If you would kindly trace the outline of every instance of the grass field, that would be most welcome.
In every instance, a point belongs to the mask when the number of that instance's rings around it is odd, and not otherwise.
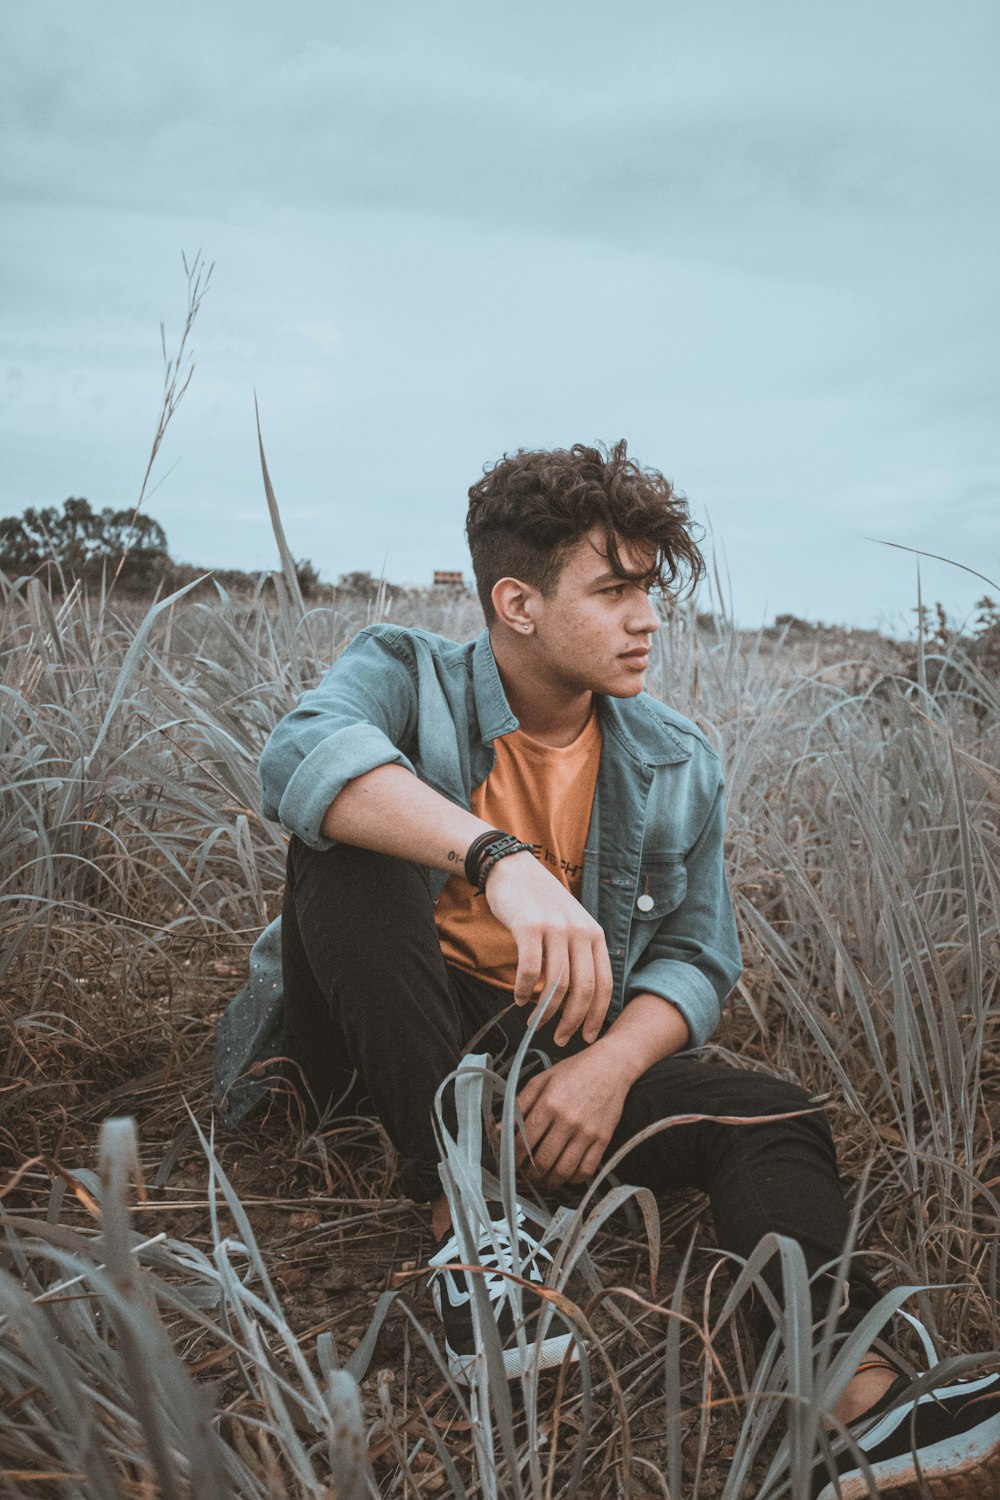
[[[0,1489],[29,1496],[670,1496],[672,1500],[801,1495],[821,1419],[847,1375],[807,1326],[803,1266],[783,1245],[788,1312],[757,1371],[699,1198],[643,1202],[601,1184],[581,1216],[570,1193],[541,1202],[567,1229],[556,1289],[586,1342],[580,1368],[513,1386],[494,1378],[494,1350],[471,1397],[448,1381],[421,1270],[432,1247],[421,1212],[396,1195],[391,1147],[371,1120],[340,1120],[307,1132],[292,1097],[211,1145],[210,1064],[214,1019],[243,979],[249,946],[281,896],[284,835],[257,815],[256,759],[269,729],[367,617],[361,603],[304,610],[284,572],[247,600],[191,591],[150,607],[111,593],[50,598],[37,581],[4,584],[0,646],[0,1001],[5,1059],[0,1093],[0,1188],[8,1238],[0,1273]],[[907,1302],[959,1370],[1000,1349],[998,1308],[1000,841],[1000,684],[956,653],[947,673],[922,658],[911,682],[899,646],[872,636],[739,633],[690,610],[667,619],[649,686],[704,727],[722,753],[728,784],[728,860],[748,967],[712,1049],[717,1056],[795,1079],[828,1101],[859,1233],[885,1287],[884,1320],[898,1286],[919,1286]],[[381,599],[366,608],[466,639],[480,627],[473,603]],[[498,1109],[505,1083],[487,1078]]]

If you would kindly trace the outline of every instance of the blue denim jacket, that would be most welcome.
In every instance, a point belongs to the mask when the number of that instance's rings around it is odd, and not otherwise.
[[[690,1031],[690,1047],[701,1046],[718,1025],[721,1006],[743,970],[723,858],[723,788],[719,757],[696,725],[644,692],[633,698],[597,697],[602,731],[602,753],[584,859],[581,902],[604,928],[613,974],[613,993],[606,1026],[634,994],[647,991],[668,999],[682,1012]],[[425,631],[382,624],[366,628],[345,649],[323,679],[277,724],[261,758],[262,811],[318,850],[333,845],[320,831],[324,813],[346,783],[383,764],[399,763],[457,805],[469,808],[471,790],[483,782],[494,765],[493,742],[519,727],[505,696],[487,629],[472,643],[459,644]],[[279,919],[267,928],[252,951],[250,981],[220,1021],[216,1052],[216,1098],[224,1118],[235,1123],[267,1089],[265,1063],[282,1052],[283,1038]],[[431,891],[436,897],[449,876],[431,868]]]

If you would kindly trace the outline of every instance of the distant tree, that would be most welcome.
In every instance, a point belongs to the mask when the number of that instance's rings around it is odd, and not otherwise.
[[[784,631],[787,635],[796,636],[815,633],[817,628],[814,624],[798,617],[791,613],[782,613],[775,616],[774,629],[778,631]]]
[[[917,616],[916,630],[918,635],[922,636],[928,646],[936,650],[947,651],[958,631],[949,622],[947,613],[939,600],[932,610],[928,604],[913,608],[912,612]]]
[[[320,576],[319,571],[309,558],[297,561],[295,566],[297,579],[303,598],[308,599],[315,595],[320,585]]]
[[[60,574],[67,579],[98,580],[105,569],[113,571],[122,555],[127,553],[120,584],[133,588],[154,588],[170,566],[166,535],[161,525],[149,516],[129,510],[93,510],[87,499],[70,497],[59,511],[56,507],[26,509],[21,517],[0,518],[0,570],[15,575],[47,570],[56,583]]]
[[[1000,607],[990,595],[985,595],[976,603],[975,607],[979,612],[976,617],[974,631],[977,636],[988,634],[1000,634]]]
[[[374,600],[378,593],[380,585],[370,572],[356,570],[339,576],[337,588],[343,592],[355,595],[365,600]]]
[[[974,628],[975,644],[980,665],[992,677],[1000,677],[1000,607],[988,593],[980,599],[975,606],[978,611]]]

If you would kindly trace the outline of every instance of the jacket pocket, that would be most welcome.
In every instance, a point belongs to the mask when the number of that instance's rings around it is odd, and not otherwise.
[[[632,907],[632,920],[641,922],[656,922],[681,906],[687,891],[687,871],[681,854],[646,858],[642,863],[638,885]]]

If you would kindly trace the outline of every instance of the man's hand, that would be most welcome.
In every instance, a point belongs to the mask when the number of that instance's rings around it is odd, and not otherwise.
[[[517,945],[518,961],[514,997],[518,1006],[529,1004],[540,988],[542,997],[555,985],[554,993],[545,1012],[546,1022],[562,1012],[554,1041],[562,1047],[582,1025],[584,1040],[592,1043],[599,1035],[612,996],[612,973],[604,931],[574,896],[527,851],[500,859],[487,876],[484,896],[493,914],[511,932]]]
[[[680,1051],[689,1042],[689,1030],[682,1013],[670,1002],[654,994],[644,993],[634,996],[606,1033],[589,1048],[557,1062],[522,1086],[517,1101],[525,1122],[524,1134],[518,1129],[514,1159],[520,1167],[530,1152],[534,1163],[527,1174],[552,1186],[588,1181],[597,1171],[620,1121],[629,1089],[659,1060]]]
[[[517,1095],[525,1123],[524,1136],[518,1128],[514,1159],[519,1167],[531,1153],[533,1165],[526,1170],[531,1177],[552,1187],[588,1181],[596,1172],[620,1120],[632,1078],[630,1073],[622,1069],[615,1052],[601,1052],[599,1043],[585,1052],[560,1060],[529,1081]]]
[[[581,1027],[588,1042],[598,1037],[611,1000],[612,976],[604,931],[570,892],[527,851],[499,860],[486,879],[486,900],[491,910],[514,937],[519,955],[514,997],[521,1006],[529,1004],[541,985],[541,996],[555,983],[556,989],[545,1016],[551,1018],[561,1011],[558,1041],[561,1046]],[[490,825],[433,790],[402,766],[388,763],[347,782],[325,812],[321,826],[322,836],[461,875],[466,850],[476,837],[491,830]]]

